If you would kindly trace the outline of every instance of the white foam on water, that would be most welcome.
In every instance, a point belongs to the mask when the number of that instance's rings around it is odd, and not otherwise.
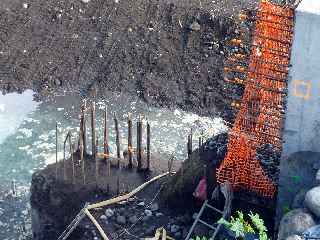
[[[22,128],[17,131],[21,133],[25,136],[22,137],[27,138],[31,138],[32,137],[32,133],[33,133],[32,129],[24,128]]]
[[[30,113],[34,111],[39,103],[33,102],[33,91],[28,90],[21,94],[16,93],[12,93],[5,95],[0,95],[0,144],[9,136],[15,133],[15,132],[26,117]],[[26,137],[30,136],[30,131],[26,132]]]

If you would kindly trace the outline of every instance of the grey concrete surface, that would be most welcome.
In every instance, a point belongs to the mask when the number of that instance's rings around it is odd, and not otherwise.
[[[280,165],[280,175],[278,193],[277,221],[279,221],[285,212],[291,210],[291,203],[297,193],[303,188],[312,187],[315,176],[316,169],[313,168],[320,159],[319,155],[320,149],[320,107],[319,109],[320,98],[320,1],[310,0],[304,0],[296,10],[294,39],[291,56],[291,65],[289,73],[288,86],[288,93],[286,115],[283,137],[284,141],[283,148],[282,157]]]

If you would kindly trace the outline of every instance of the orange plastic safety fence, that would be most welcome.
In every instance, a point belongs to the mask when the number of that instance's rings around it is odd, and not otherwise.
[[[246,70],[241,66],[234,67],[233,71],[242,72],[246,71],[245,88],[240,109],[235,121],[234,125],[229,134],[228,152],[223,162],[217,171],[217,178],[219,183],[229,181],[235,190],[243,188],[257,193],[266,197],[273,197],[276,191],[276,183],[272,182],[262,168],[259,161],[256,157],[256,151],[258,147],[264,144],[272,144],[277,150],[281,151],[282,145],[282,123],[284,107],[285,94],[287,87],[287,79],[293,35],[294,19],[294,13],[293,9],[272,4],[267,1],[263,0],[256,15],[256,19],[248,68]],[[224,71],[231,71],[228,67]]]

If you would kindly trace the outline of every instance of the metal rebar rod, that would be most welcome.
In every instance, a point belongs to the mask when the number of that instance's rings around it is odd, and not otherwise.
[[[131,168],[133,167],[133,156],[132,139],[132,122],[130,114],[128,116],[128,159],[129,163],[128,167]]]
[[[120,154],[120,138],[119,129],[118,120],[115,113],[114,114],[114,121],[115,125],[116,139],[117,156],[118,160],[118,168],[120,163],[120,161],[119,163],[121,155]]]
[[[96,181],[96,185],[98,185],[99,177],[99,160],[97,154],[98,156],[98,136],[96,136],[95,147],[95,172]]]
[[[56,168],[55,173],[55,177],[57,181],[58,175],[58,125],[56,121],[56,166],[55,166]]]
[[[151,135],[150,129],[150,125],[148,121],[147,123],[147,170],[150,170],[150,136],[151,138],[150,133]]]
[[[84,121],[84,104],[81,109],[80,122],[80,137],[79,141],[80,157],[81,165],[83,180],[83,184],[85,184],[86,183],[85,170],[84,151],[84,135],[85,137],[84,130],[85,126]]]
[[[75,170],[74,155],[73,157],[75,146],[73,143],[71,146],[71,154],[72,168],[72,183],[75,184]]]
[[[108,136],[108,132],[107,115],[107,105],[105,105],[104,116],[104,160],[108,160],[109,158],[109,151]]]
[[[142,144],[142,125],[141,118],[140,115],[137,123],[137,158],[138,166],[138,170],[141,170],[142,166],[141,152],[142,148],[141,150]]]
[[[190,149],[192,155],[193,147],[193,130],[191,127],[190,136]]]
[[[187,146],[188,159],[189,157],[190,159],[190,154],[191,156],[190,151],[191,153],[190,148],[190,139],[191,141],[190,135],[188,135]]]
[[[86,131],[86,117],[85,119],[86,107],[87,103],[85,99],[83,105],[83,130],[82,135],[83,133],[83,153],[86,154],[87,152],[87,146]]]
[[[120,193],[120,177],[119,176],[120,172],[117,177],[117,195],[121,194]]]
[[[71,137],[71,133],[70,130],[67,134],[67,135],[64,141],[63,148],[63,179],[66,180],[67,180],[66,162],[66,145],[68,140],[69,140],[69,144],[70,144],[70,140],[68,139]],[[69,149],[70,151],[70,147],[69,145]],[[71,151],[70,152],[72,155]]]
[[[91,116],[91,120],[92,136],[92,155],[94,161],[96,158],[96,112],[95,101],[92,101]]]

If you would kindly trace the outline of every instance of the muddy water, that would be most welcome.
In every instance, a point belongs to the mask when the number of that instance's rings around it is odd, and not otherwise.
[[[9,94],[4,96],[0,95],[0,179],[1,183],[0,200],[0,215],[2,219],[0,223],[0,231],[1,239],[19,239],[23,230],[17,231],[17,225],[23,225],[30,232],[30,214],[27,202],[30,183],[32,173],[55,161],[55,124],[58,123],[58,155],[60,160],[62,156],[62,143],[68,131],[73,133],[73,141],[76,142],[79,128],[79,119],[80,99],[76,96],[58,96],[46,102],[34,102],[31,90],[20,94]],[[108,106],[109,141],[111,146],[111,154],[115,153],[115,134],[112,114],[115,113],[119,120],[122,151],[127,143],[127,122],[128,113],[131,113],[134,123],[139,115],[143,116],[145,124],[147,119],[151,126],[151,153],[159,153],[165,156],[174,153],[177,158],[183,160],[186,155],[186,138],[192,127],[194,134],[194,146],[197,146],[197,138],[203,130],[206,136],[214,135],[227,129],[220,118],[199,117],[198,115],[177,110],[161,109],[149,106],[133,97],[120,94],[110,93],[97,102],[97,132],[101,144],[103,135],[102,128],[102,117],[104,105]],[[13,198],[11,192],[12,181],[16,182],[19,197]],[[88,117],[87,132],[90,133],[89,125],[91,124]],[[92,142],[88,133],[88,143]],[[135,127],[133,132],[135,138]]]

